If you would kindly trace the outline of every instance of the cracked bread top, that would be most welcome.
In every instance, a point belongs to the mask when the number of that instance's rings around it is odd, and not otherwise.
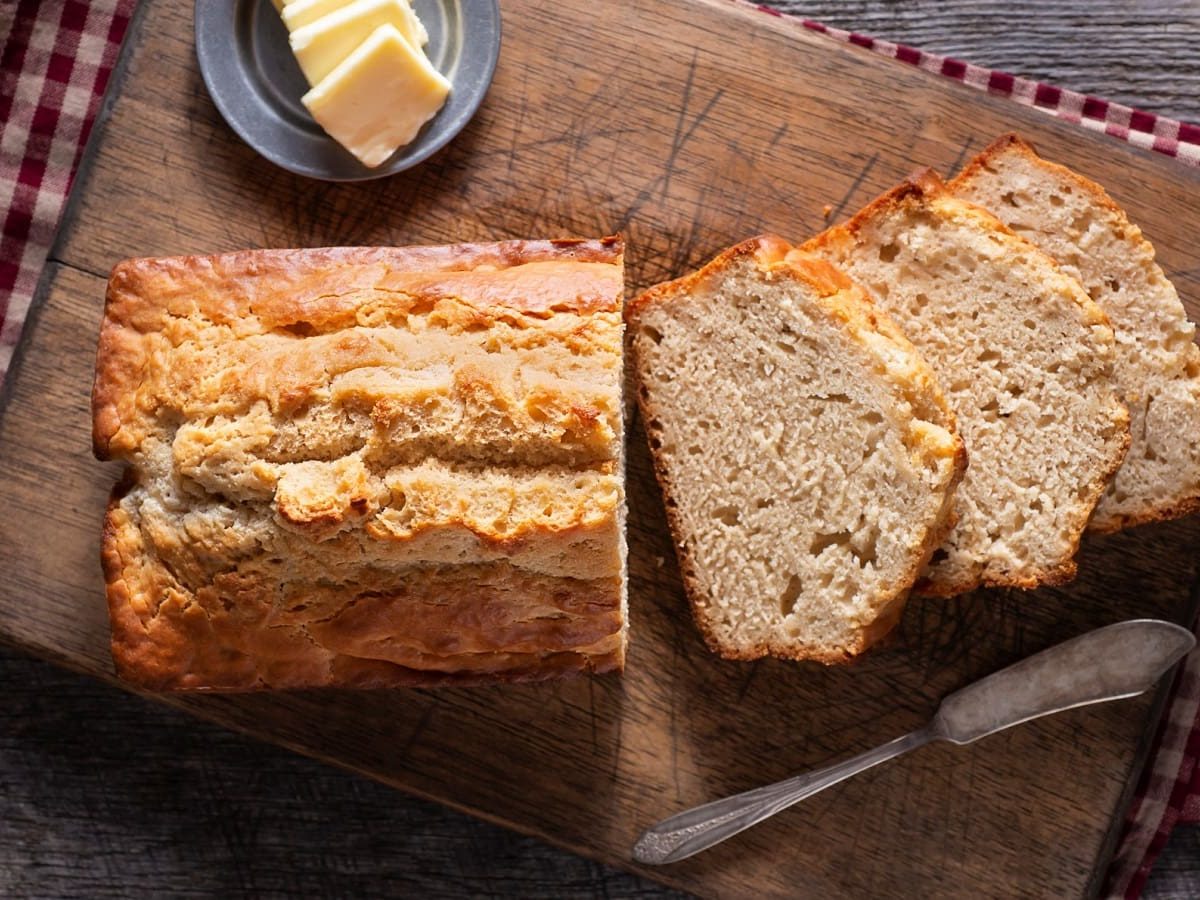
[[[323,684],[417,683],[469,673],[533,677],[570,670],[620,667],[624,645],[621,439],[622,244],[606,239],[428,247],[260,251],[122,262],[111,274],[93,395],[95,454],[126,461],[133,469],[108,510],[104,557],[118,671],[149,687],[235,689]]]
[[[509,409],[515,356],[529,351],[548,359],[564,353],[574,358],[571,374],[589,375],[613,360],[604,357],[604,321],[619,313],[623,273],[619,240],[547,241],[440,247],[245,251],[220,255],[126,260],[112,270],[100,340],[93,400],[95,452],[99,458],[130,458],[144,438],[162,426],[164,406],[188,418],[235,413],[263,400],[275,416],[289,416],[311,407],[314,399],[361,401],[368,406],[444,386],[451,374],[445,353],[463,353],[454,376],[457,401],[494,400],[526,426],[526,440],[538,413],[557,413],[560,426],[570,433],[565,446],[540,450],[558,459],[610,457],[615,411],[590,406],[577,390],[549,398],[555,380],[539,383],[522,410]],[[517,437],[490,433],[484,424],[471,450],[481,456],[504,452]],[[398,385],[380,374],[399,352],[411,360],[412,384]],[[455,348],[454,338],[488,331],[489,342]],[[553,409],[538,410],[539,400],[553,403]]]

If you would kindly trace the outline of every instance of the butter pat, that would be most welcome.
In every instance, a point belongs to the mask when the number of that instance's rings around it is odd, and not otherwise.
[[[283,20],[289,31],[292,32],[350,4],[354,0],[292,0],[285,8],[282,13]]]
[[[312,23],[351,4],[354,0],[288,0],[282,14],[283,21],[290,32]],[[424,46],[428,41],[428,33],[411,7],[410,0],[400,0],[400,4],[407,9],[403,16],[411,27],[408,31],[402,27],[400,32],[411,41],[415,40],[418,46]]]
[[[290,34],[290,45],[310,86],[315,87],[381,26],[389,25],[418,52],[428,38],[425,30],[414,13],[408,0],[355,0],[306,24],[296,27]],[[284,11],[285,16],[302,1],[297,0]]]
[[[412,141],[423,125],[441,109],[451,89],[451,83],[433,67],[420,49],[408,41],[395,26],[388,24],[378,27],[348,56],[302,98],[302,102],[323,129],[369,168],[383,163],[400,147]]]

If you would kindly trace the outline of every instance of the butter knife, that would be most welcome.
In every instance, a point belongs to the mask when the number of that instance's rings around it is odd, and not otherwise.
[[[646,830],[633,848],[633,859],[645,864],[662,865],[683,860],[729,838],[804,799],[865,770],[938,739],[962,745],[1026,721],[1076,707],[1135,696],[1151,688],[1166,671],[1193,648],[1196,640],[1188,629],[1160,620],[1138,619],[1103,627],[1052,647],[975,682],[944,698],[935,716],[925,727],[837,764],[684,811]]]

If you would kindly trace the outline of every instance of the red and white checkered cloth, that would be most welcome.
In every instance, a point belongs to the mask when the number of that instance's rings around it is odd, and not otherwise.
[[[797,20],[803,27],[842,42],[856,45],[1011,100],[1144,148],[1154,150],[1194,166],[1200,166],[1200,126],[1181,122],[1090,96],[898,44],[830,27],[808,20]],[[761,11],[777,16],[782,14],[768,7],[758,6]]]
[[[6,371],[21,330],[77,166],[113,68],[136,0],[20,0],[16,5],[0,0],[0,208],[4,223],[0,241],[0,381]],[[1179,670],[1156,740],[1156,750],[1140,784],[1109,877],[1109,896],[1137,898],[1153,863],[1176,822],[1200,822],[1200,727],[1200,650]],[[795,19],[797,26],[886,55],[1178,159],[1182,163],[1200,166],[1200,128],[1054,87],[900,45]],[[780,15],[776,10],[759,6],[763,12]]]
[[[0,215],[4,216],[0,239],[0,382],[6,372],[49,250],[72,179],[112,71],[134,6],[134,0],[98,0],[90,3],[67,0],[20,0],[16,5],[0,0],[0,161]]]

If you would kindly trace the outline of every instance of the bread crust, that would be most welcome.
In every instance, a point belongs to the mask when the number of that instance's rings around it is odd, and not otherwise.
[[[413,654],[423,663],[443,668],[408,666],[384,659],[333,652],[313,642],[304,623],[279,624],[258,628],[241,627],[217,606],[180,587],[163,561],[142,547],[136,523],[120,508],[121,497],[134,485],[128,477],[114,490],[105,519],[101,556],[112,629],[112,654],[117,674],[125,681],[147,691],[196,691],[235,692],[332,686],[359,688],[461,686],[486,683],[539,681],[580,673],[601,674],[621,670],[624,660],[618,584],[597,585],[545,582],[546,592],[571,591],[565,602],[596,608],[582,623],[592,643],[568,649],[577,634],[529,631],[524,642],[538,642],[544,649],[537,652],[474,652],[457,663],[469,662],[471,667],[455,672],[455,654]],[[510,616],[492,606],[463,633],[468,639],[511,626]],[[239,596],[241,617],[252,621],[272,618],[273,610],[263,594]],[[422,605],[435,615],[443,603],[444,591],[397,593],[396,600]],[[507,613],[545,602],[544,594],[528,592],[524,597],[509,598]],[[159,591],[166,597],[151,616],[145,607]],[[362,591],[347,598],[347,609],[363,597],[378,597],[378,592]],[[380,627],[378,636],[385,641],[392,632]],[[271,635],[271,630],[289,630],[286,636]]]
[[[1065,279],[1071,279],[1055,261],[1001,222],[987,210],[955,197],[933,169],[923,168],[917,170],[903,182],[874,200],[845,223],[829,229],[805,243],[801,249],[816,252],[829,252],[836,246],[854,242],[870,222],[904,208],[906,204],[925,204],[951,203],[971,217],[983,228],[1003,235],[1028,247],[1031,252],[1041,255]],[[914,586],[914,594],[932,597],[951,597],[983,587],[1030,589],[1067,583],[1077,576],[1077,564],[1072,557],[1056,565],[1036,568],[1027,576],[1013,574],[998,576],[982,572],[978,578],[961,579],[920,577]],[[1088,526],[1089,515],[1122,463],[1131,443],[1128,411],[1122,404],[1115,417],[1115,424],[1122,436],[1111,450],[1106,467],[1081,488],[1083,514],[1078,515],[1070,539],[1071,553],[1073,557]],[[1070,296],[1080,311],[1082,325],[1111,327],[1107,314],[1079,287]]]
[[[108,291],[93,393],[95,453],[131,464],[107,506],[102,546],[114,663],[124,681],[151,691],[242,691],[272,688],[429,686],[536,680],[622,669],[625,649],[621,458],[620,365],[623,246],[619,238],[429,247],[267,251],[127,261],[115,267]],[[525,362],[556,354],[586,364],[603,384],[577,396],[575,382],[547,382],[537,367],[525,369],[519,394],[506,395],[495,371],[477,364],[452,384],[467,397],[466,415],[489,418],[493,408],[525,411],[531,464],[499,445],[487,458],[389,460],[391,408],[411,402],[389,395],[411,363],[406,328],[417,328],[419,349],[445,332]],[[311,412],[338,408],[331,379],[303,381],[323,365],[342,373],[373,372],[349,397],[373,444],[329,454],[319,443],[345,437]],[[201,336],[217,363],[190,371],[183,345]],[[242,352],[254,340],[283,341],[283,355]],[[284,426],[294,432],[273,461],[264,450]],[[368,340],[357,332],[389,330],[400,337]],[[556,433],[557,415],[578,430]],[[501,411],[495,441],[508,434]]]
[[[998,157],[1009,152],[1013,152],[1071,182],[1090,197],[1091,202],[1111,212],[1125,216],[1124,210],[1116,203],[1102,186],[1063,165],[1041,158],[1033,145],[1014,132],[1009,132],[996,139],[968,162],[959,173],[947,182],[947,186],[952,192],[956,185],[972,178]]]
[[[161,347],[165,328],[191,316],[230,330],[232,337],[283,331],[299,335],[346,327],[358,321],[362,294],[371,291],[407,298],[392,315],[418,310],[450,295],[466,301],[458,315],[516,312],[545,319],[560,311],[587,314],[621,310],[623,243],[617,236],[600,239],[569,239],[393,248],[373,247],[243,251],[207,256],[129,259],[114,265],[108,284],[92,395],[93,451],[99,460],[113,459],[137,444],[133,437],[112,447],[113,440],[140,417],[136,392],[156,348]],[[539,268],[534,278],[505,278],[531,265]]]
[[[759,269],[796,278],[812,289],[828,315],[844,324],[856,339],[863,331],[881,335],[913,364],[910,383],[901,384],[914,407],[954,434],[952,476],[937,516],[930,526],[919,554],[897,584],[912,585],[938,545],[942,543],[954,525],[953,494],[967,467],[967,452],[955,429],[954,415],[945,401],[932,371],[892,321],[873,307],[864,291],[840,270],[820,259],[799,251],[779,236],[767,234],[746,240],[728,249],[696,271],[648,289],[625,306],[630,335],[636,335],[639,319],[649,307],[688,296],[708,279],[715,278],[742,259],[750,258]],[[902,586],[889,597],[879,598],[875,619],[863,625],[854,646],[827,650],[792,648],[765,641],[745,646],[724,641],[715,631],[702,606],[705,592],[680,516],[676,492],[663,451],[657,445],[651,424],[660,414],[641,377],[642,362],[636,337],[631,340],[638,408],[647,436],[655,477],[660,488],[683,584],[695,622],[708,648],[725,659],[747,661],[769,656],[832,665],[847,664],[893,629],[901,617],[909,591]],[[892,377],[889,368],[881,366],[882,377]]]
[[[1010,132],[999,137],[969,161],[957,175],[947,183],[951,191],[977,177],[999,158],[1008,154],[1016,154],[1032,165],[1070,183],[1074,189],[1087,196],[1091,204],[1110,213],[1125,225],[1130,225],[1126,212],[1101,185],[1065,166],[1041,157],[1034,146],[1017,134]],[[1200,492],[1168,499],[1158,505],[1148,502],[1140,511],[1103,518],[1094,514],[1087,527],[1088,531],[1103,534],[1114,533],[1128,528],[1180,518],[1200,511]]]

